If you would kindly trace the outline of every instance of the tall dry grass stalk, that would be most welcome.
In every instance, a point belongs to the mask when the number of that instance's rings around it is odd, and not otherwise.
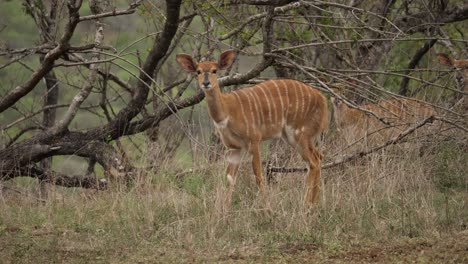
[[[193,254],[210,258],[223,252],[274,250],[279,245],[295,242],[307,242],[337,246],[355,241],[377,241],[405,237],[433,237],[445,232],[466,229],[468,216],[467,203],[468,198],[466,173],[467,155],[455,142],[452,147],[445,144],[435,145],[421,153],[422,142],[410,142],[379,151],[357,161],[324,171],[319,204],[309,212],[302,207],[304,173],[277,174],[275,183],[268,186],[273,213],[270,217],[264,214],[249,164],[243,164],[234,193],[232,211],[223,215],[220,209],[226,183],[224,172],[226,165],[223,161],[210,162],[200,154],[191,162],[174,160],[162,162],[157,171],[144,171],[131,187],[115,183],[106,191],[98,191],[52,187],[47,201],[38,201],[33,195],[27,195],[36,183],[28,180],[21,179],[11,182],[6,182],[0,197],[0,232],[6,232],[7,228],[17,227],[29,234],[39,235],[51,232],[58,235],[60,243],[47,245],[61,247],[66,246],[101,250],[108,258],[118,260],[118,248],[132,249],[132,255],[127,258],[149,256],[158,251],[167,258],[189,257]],[[326,154],[332,153],[343,146],[337,146],[331,136],[325,143]],[[448,185],[440,182],[447,174],[457,174],[462,175]],[[293,156],[289,166],[304,166],[300,158]],[[142,160],[141,164],[152,164],[153,160]],[[251,163],[244,156],[243,163]],[[22,195],[11,190],[21,190]]]

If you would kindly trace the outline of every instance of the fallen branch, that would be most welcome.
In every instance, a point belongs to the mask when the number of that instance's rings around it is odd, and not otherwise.
[[[428,123],[432,123],[435,119],[435,116],[429,116],[423,120],[397,135],[386,142],[380,145],[368,150],[345,156],[333,162],[328,163],[323,165],[321,169],[325,169],[329,168],[360,158],[377,151],[386,147],[397,143],[407,136],[411,134],[418,129]]]
[[[103,179],[99,179],[95,177],[89,176],[71,176],[61,173],[53,171],[45,171],[35,165],[23,166],[19,171],[14,172],[15,176],[10,178],[20,177],[18,176],[24,176],[41,179],[43,182],[47,182],[53,184],[64,187],[77,187],[81,188],[103,190],[107,189],[107,180]]]
[[[438,120],[445,123],[452,125],[457,128],[466,132],[467,134],[468,132],[468,128],[465,127],[456,123],[454,123],[456,122],[442,117],[437,116],[433,118],[436,120]]]

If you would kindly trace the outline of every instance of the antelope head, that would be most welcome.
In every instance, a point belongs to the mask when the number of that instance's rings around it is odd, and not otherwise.
[[[179,54],[176,56],[176,60],[184,70],[190,73],[196,73],[199,86],[202,90],[206,91],[210,90],[215,87],[219,88],[218,77],[218,70],[224,70],[231,66],[235,59],[235,55],[233,50],[227,50],[221,54],[218,61],[209,61],[199,62],[191,56],[187,54]]]
[[[452,67],[455,71],[455,78],[461,90],[462,89],[466,89],[464,88],[468,83],[468,60],[459,60],[453,59],[446,54],[444,53],[438,53],[437,56],[439,60],[440,64]]]

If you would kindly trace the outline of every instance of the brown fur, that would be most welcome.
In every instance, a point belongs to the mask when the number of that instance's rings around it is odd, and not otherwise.
[[[460,90],[464,92],[468,92],[468,61],[467,59],[463,60],[459,60],[453,59],[446,54],[442,53],[437,54],[437,56],[440,64],[452,67],[455,71],[455,78],[459,87]],[[463,101],[461,102],[463,107],[463,111],[468,111],[468,100],[465,94],[465,96],[461,95]]]
[[[204,91],[208,106],[209,113],[224,144],[228,149],[228,167],[227,171],[229,183],[224,206],[229,207],[238,168],[241,150],[247,150],[252,156],[252,164],[257,183],[267,204],[267,195],[263,180],[260,156],[260,142],[275,137],[280,137],[284,138],[299,151],[302,157],[308,164],[310,168],[307,178],[305,200],[307,206],[318,201],[320,178],[320,165],[322,156],[315,146],[316,138],[327,128],[328,110],[325,97],[317,90],[301,82],[294,80],[271,80],[246,88],[229,93],[222,93],[219,86],[217,71],[228,67],[234,62],[234,52],[229,50],[222,53],[218,62],[210,61],[197,63],[191,56],[184,54],[177,55],[177,60],[183,69],[189,72],[196,73],[199,85]]]
[[[391,124],[391,128],[385,128],[386,125],[376,118],[362,111],[350,107],[336,99],[331,98],[334,112],[334,120],[338,130],[342,133],[347,135],[350,143],[372,133],[377,132],[381,139],[386,140],[409,127],[417,121],[436,114],[434,108],[428,105],[411,100],[401,98],[381,101],[375,104],[371,104],[361,105],[360,108],[371,111]]]

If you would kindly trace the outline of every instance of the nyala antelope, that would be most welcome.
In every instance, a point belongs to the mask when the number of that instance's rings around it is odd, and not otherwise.
[[[262,174],[260,151],[260,142],[271,138],[283,138],[300,153],[303,160],[307,162],[308,172],[306,182],[304,203],[308,207],[318,201],[322,155],[316,146],[316,141],[319,136],[327,127],[328,115],[328,110],[325,97],[317,90],[299,81],[287,79],[277,80],[269,80],[256,85],[228,93],[222,93],[218,81],[218,71],[223,70],[231,66],[235,58],[235,54],[231,49],[221,54],[218,61],[211,61],[197,62],[192,56],[185,54],[178,54],[176,60],[185,71],[196,74],[199,86],[204,92],[207,102],[209,114],[223,143],[228,149],[227,159],[228,163],[227,172],[228,187],[225,195],[224,208],[229,209],[231,202],[231,198],[241,157],[241,152],[246,149],[252,156],[252,165],[256,181],[267,208],[268,206],[267,193]]]
[[[455,78],[459,87],[459,89],[463,92],[468,92],[468,60],[460,60],[452,59],[451,57],[444,53],[438,53],[437,56],[439,60],[440,64],[452,67],[455,71]],[[463,109],[468,112],[468,100],[465,95],[462,94],[460,95],[465,97],[464,99],[462,96],[462,101]]]
[[[344,136],[346,140],[350,143],[372,134],[378,134],[373,137],[378,136],[382,140],[388,140],[392,136],[404,130],[414,123],[432,115],[436,115],[436,111],[432,106],[411,100],[402,98],[396,99],[384,100],[374,104],[365,104],[358,107],[372,112],[386,121],[392,126],[386,128],[386,125],[376,118],[358,109],[351,108],[340,100],[332,97],[333,115],[334,121],[338,131]]]

